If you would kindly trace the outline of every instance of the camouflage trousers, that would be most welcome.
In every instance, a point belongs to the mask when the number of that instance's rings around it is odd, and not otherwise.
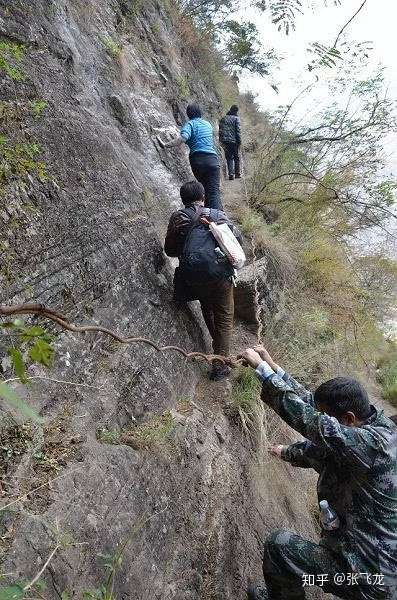
[[[342,556],[336,554],[324,546],[314,543],[286,530],[276,530],[265,543],[263,563],[263,571],[269,600],[305,600],[305,586],[319,585],[323,591],[348,600],[395,600],[395,590],[381,585],[367,585],[355,583],[348,565]]]

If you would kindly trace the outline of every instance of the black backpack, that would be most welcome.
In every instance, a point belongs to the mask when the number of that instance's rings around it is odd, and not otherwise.
[[[209,216],[203,214],[203,207],[193,215],[189,209],[183,212],[192,219],[192,223],[186,236],[182,252],[179,259],[180,274],[187,284],[201,283],[203,284],[214,281],[226,279],[232,276],[234,270],[227,257],[218,254],[214,249],[218,247],[218,243],[209,229],[208,225],[200,221],[201,217],[204,216],[214,223],[224,219],[224,215],[218,209],[209,209]]]

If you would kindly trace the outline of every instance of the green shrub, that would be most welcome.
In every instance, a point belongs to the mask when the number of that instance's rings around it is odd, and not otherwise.
[[[19,67],[24,55],[24,48],[22,45],[0,41],[0,71],[2,71],[14,81],[21,81],[25,78]]]
[[[40,145],[33,143],[20,143],[12,144],[5,136],[0,136],[0,188],[9,180],[15,178],[19,179],[24,178],[29,174],[34,175],[44,182],[48,179],[46,166],[44,162],[34,160],[42,151]]]
[[[111,37],[107,36],[102,39],[104,45],[108,54],[114,58],[116,58],[121,54],[122,50],[122,46],[113,40]]]
[[[120,441],[120,432],[119,432],[115,430],[110,430],[106,428],[99,428],[96,433],[97,440],[103,443],[112,444],[118,444]]]
[[[48,106],[48,102],[41,100],[38,100],[30,102],[31,111],[34,117],[37,118],[41,116],[43,112],[47,107]]]
[[[132,427],[124,432],[120,438],[120,443],[126,444],[136,449],[148,449],[154,446],[161,445],[169,441],[172,433],[175,428],[175,421],[169,410],[167,410],[161,415],[155,417],[149,421]]]
[[[232,389],[231,402],[228,408],[228,414],[232,417],[238,417],[244,430],[249,433],[258,426],[258,419],[261,407],[259,399],[261,386],[254,370],[246,367],[239,367],[235,373],[232,382]]]
[[[185,76],[182,76],[178,78],[176,82],[179,90],[180,97],[185,100],[189,99],[190,93],[189,79]]]

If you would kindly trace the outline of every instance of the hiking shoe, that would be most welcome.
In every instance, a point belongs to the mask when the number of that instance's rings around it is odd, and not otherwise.
[[[222,366],[213,366],[211,371],[209,377],[211,381],[219,381],[224,379],[228,377],[231,371],[231,368],[225,365],[220,365]]]
[[[247,600],[268,600],[268,595],[267,590],[265,585],[257,584],[250,584],[247,590]]]
[[[234,180],[235,176],[234,178],[234,175],[229,175],[229,180]]]

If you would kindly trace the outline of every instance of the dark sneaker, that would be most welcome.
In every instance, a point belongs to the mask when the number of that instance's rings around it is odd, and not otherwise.
[[[231,369],[231,368],[225,365],[220,365],[222,366],[213,366],[209,376],[210,380],[214,381],[218,381],[222,380],[226,378],[230,375]]]
[[[235,177],[236,179],[241,178],[241,174],[236,174]]]
[[[257,584],[252,584],[248,587],[247,592],[247,600],[268,600],[268,595],[267,590],[265,585]]]
[[[229,175],[229,180],[234,180],[234,175]]]

